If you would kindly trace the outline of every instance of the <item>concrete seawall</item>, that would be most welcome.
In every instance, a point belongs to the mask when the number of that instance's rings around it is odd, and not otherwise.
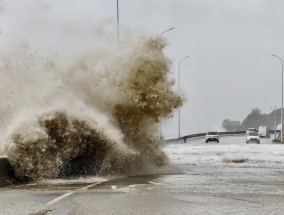
[[[0,158],[0,187],[6,186],[11,184],[13,183],[13,179],[12,172],[9,168],[9,166],[8,159],[6,158]]]

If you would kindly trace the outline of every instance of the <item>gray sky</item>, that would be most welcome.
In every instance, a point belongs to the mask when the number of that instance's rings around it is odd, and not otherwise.
[[[282,24],[284,17],[283,9],[284,5],[284,0],[138,0],[120,0],[120,21],[122,26],[132,27],[159,34],[172,27],[176,29],[163,35],[169,40],[170,45],[166,48],[165,53],[175,61],[173,66],[175,70],[173,76],[177,80],[179,60],[188,54],[192,56],[188,59],[184,60],[181,67],[181,87],[187,96],[189,100],[181,110],[181,135],[204,132],[220,127],[223,119],[237,120],[242,121],[253,107],[258,107],[265,113],[271,112],[270,106],[274,105],[281,106],[281,64],[280,60],[270,55],[272,53],[284,57],[284,30]],[[50,8],[50,13],[55,17],[73,20],[91,17],[101,20],[110,19],[116,19],[116,0],[50,0],[45,2]],[[166,138],[173,138],[178,136],[177,113],[173,120],[163,127],[163,131]],[[9,13],[9,7],[20,13],[26,13],[23,8],[30,7],[34,1],[26,1],[14,0],[9,2],[7,9]]]

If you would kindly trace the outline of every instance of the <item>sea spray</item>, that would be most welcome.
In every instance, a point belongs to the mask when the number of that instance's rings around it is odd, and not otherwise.
[[[112,168],[117,174],[127,173],[125,168],[128,168],[127,160],[129,156],[136,157],[136,153],[123,144],[123,135],[109,123],[107,121],[102,114],[96,114],[89,110],[87,115],[85,110],[75,114],[63,109],[51,110],[38,114],[34,117],[28,119],[12,131],[10,143],[7,147],[6,151],[10,161],[18,177],[24,179],[41,179],[62,177],[70,175],[95,175],[110,168],[109,164],[109,160],[115,159],[118,153],[120,159],[116,159],[116,166]]]
[[[175,82],[168,76],[171,72],[172,61],[164,55],[163,50],[167,43],[165,39],[155,35],[131,35],[127,32],[118,42],[113,35],[107,32],[108,26],[100,25],[96,27],[84,24],[74,24],[57,22],[55,26],[35,19],[38,25],[34,23],[28,28],[34,31],[26,33],[31,37],[19,38],[20,34],[13,34],[14,45],[3,44],[4,50],[0,55],[1,83],[0,87],[1,139],[5,146],[5,151],[16,174],[19,178],[31,180],[61,178],[59,177],[86,175],[116,175],[143,174],[143,170],[153,167],[163,167],[169,164],[168,158],[161,148],[163,140],[158,131],[158,126],[162,119],[170,118],[174,110],[180,107],[184,100],[172,88]],[[39,37],[52,38],[56,32],[57,37],[52,40],[42,40],[38,43]],[[2,43],[9,41],[9,38],[3,38]],[[38,34],[44,29],[44,35]]]

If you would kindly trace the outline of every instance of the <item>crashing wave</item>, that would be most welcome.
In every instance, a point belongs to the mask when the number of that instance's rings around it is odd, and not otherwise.
[[[21,31],[16,31],[0,41],[4,48],[0,54],[0,69],[1,73],[0,86],[0,111],[1,115],[0,124],[0,139],[5,145],[5,152],[18,178],[33,180],[58,178],[67,176],[82,175],[87,175],[139,174],[148,164],[157,167],[163,167],[169,164],[168,158],[162,150],[163,139],[159,132],[159,123],[163,120],[172,117],[174,110],[182,106],[184,99],[173,90],[174,81],[168,76],[171,72],[172,61],[164,55],[163,50],[167,44],[166,40],[158,36],[146,35],[136,37],[126,34],[117,42],[112,35],[107,33],[107,26],[100,25],[98,29],[93,29],[89,26],[68,23],[68,31],[61,24],[53,25],[48,25],[35,19],[38,25],[33,24],[30,38],[25,35],[27,41],[23,40]],[[45,40],[39,43],[34,36],[41,33],[43,27],[46,34],[55,39],[53,41]],[[12,36],[15,42],[12,46],[9,42]],[[56,32],[56,39],[52,36]]]

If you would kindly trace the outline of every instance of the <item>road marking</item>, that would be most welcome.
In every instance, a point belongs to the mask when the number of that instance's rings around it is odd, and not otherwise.
[[[58,197],[51,201],[45,204],[48,206],[49,206],[59,201],[68,196],[73,194],[74,193],[78,192],[79,191],[86,190],[92,187],[99,185],[101,182],[97,182],[95,183],[82,188],[76,190],[72,192],[67,193],[59,197]]]

